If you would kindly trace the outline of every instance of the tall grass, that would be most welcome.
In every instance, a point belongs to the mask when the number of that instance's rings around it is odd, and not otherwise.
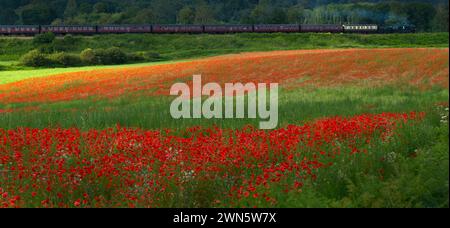
[[[77,100],[69,102],[34,104],[27,103],[19,104],[0,105],[0,109],[24,109],[27,111],[18,111],[10,113],[4,113],[0,115],[0,128],[13,128],[23,126],[40,128],[51,127],[76,127],[84,129],[113,127],[117,124],[124,126],[151,129],[160,129],[164,128],[181,129],[197,125],[208,126],[218,126],[226,128],[239,128],[248,124],[258,126],[260,119],[183,119],[179,120],[171,118],[170,111],[170,104],[175,97],[147,97],[128,95],[111,100],[101,99]],[[365,113],[424,111],[430,109],[434,104],[447,101],[449,98],[448,89],[436,88],[424,91],[408,86],[400,87],[396,86],[365,88],[348,86],[335,88],[304,88],[288,91],[280,91],[279,106],[279,128],[291,124],[297,124],[317,118],[337,115],[348,116]],[[38,108],[38,111],[28,111],[26,107]]]

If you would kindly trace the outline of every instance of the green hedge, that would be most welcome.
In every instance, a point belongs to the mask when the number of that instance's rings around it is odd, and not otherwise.
[[[115,47],[105,49],[99,49],[95,50],[89,48],[84,50],[79,54],[74,54],[63,52],[59,52],[48,54],[44,51],[39,49],[32,50],[21,57],[20,61],[22,65],[30,67],[74,67],[78,66],[101,65],[114,65],[155,60],[156,54],[152,54],[150,58],[146,58],[146,54],[125,53],[122,49]]]

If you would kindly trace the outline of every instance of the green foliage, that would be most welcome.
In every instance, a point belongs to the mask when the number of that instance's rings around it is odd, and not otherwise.
[[[50,5],[43,2],[36,1],[38,2],[35,4],[30,4],[25,6],[20,12],[20,17],[23,24],[33,25],[34,24],[40,24],[44,25],[49,24],[58,17],[55,9]]]
[[[38,50],[32,50],[24,55],[20,60],[21,64],[22,64],[25,66],[36,67],[51,66],[52,64],[51,60],[44,54],[42,53]]]
[[[148,61],[150,60],[146,59],[142,53],[128,53],[125,55],[127,55],[126,57],[128,62],[139,62]]]
[[[89,65],[107,65],[122,64],[128,62],[128,56],[132,56],[126,53],[119,48],[115,47],[111,47],[113,48],[103,49],[99,49],[95,50],[91,49],[88,48],[81,52],[80,57],[83,62]],[[133,59],[137,59],[137,57],[133,55],[132,54]]]
[[[96,55],[93,49],[89,48],[83,50],[80,55],[80,59],[83,60],[81,61],[88,65],[96,65],[101,63],[100,60],[98,60]]]
[[[52,43],[55,39],[56,37],[54,33],[48,32],[49,33],[44,33],[36,35],[33,39],[33,43],[36,45],[48,44]]]
[[[68,0],[67,3],[64,13],[64,16],[67,18],[73,18],[77,13],[77,4],[76,0]]]
[[[80,56],[72,54],[69,54],[62,52],[58,53],[52,54],[49,56],[49,58],[53,63],[55,66],[68,67],[78,66],[82,65],[82,62]]]
[[[380,25],[394,25],[411,24],[416,26],[421,31],[448,31],[448,1],[436,0],[407,1],[403,0],[371,0],[367,1],[341,0],[304,0],[300,1],[286,0],[268,1],[218,0],[141,0],[135,1],[131,4],[126,1],[118,0],[56,0],[44,1],[40,0],[32,1],[3,0],[0,12],[0,24],[142,24],[148,23],[163,24],[173,24],[178,23],[182,24],[205,23],[233,24],[240,23],[308,23],[335,24],[353,23],[357,24],[366,23],[376,23]]]
[[[74,47],[75,49],[79,39],[74,37],[71,35],[67,35],[62,39],[55,39],[50,43],[52,44],[45,45],[41,45],[40,48],[45,50],[42,51],[48,53],[59,52],[67,52],[74,49]]]
[[[127,55],[124,51],[117,47],[113,47],[105,50],[98,50],[97,52],[97,56],[101,59],[101,63],[105,65],[123,64],[127,62]]]
[[[249,51],[260,51],[329,48],[366,48],[389,47],[448,47],[448,33],[406,34],[361,35],[357,34],[283,34],[243,34],[209,35],[205,34],[197,35],[163,35],[147,34],[99,35],[90,37],[76,36],[67,36],[62,39],[54,39],[51,43],[37,44],[32,40],[26,39],[0,38],[0,61],[8,61],[19,60],[21,56],[32,50],[37,49],[46,54],[64,52],[78,55],[87,49],[97,50],[118,47],[124,52],[130,55],[137,53],[147,61],[175,60]],[[103,64],[91,51],[90,56],[80,56],[86,65],[96,65]],[[125,62],[135,62],[133,59]]]
[[[34,67],[72,67],[86,65],[112,65],[123,64],[129,62],[136,62],[145,60],[144,56],[142,56],[135,54],[128,54],[120,49],[121,48],[113,47],[112,48],[95,50],[91,49],[86,49],[79,54],[80,55],[62,52],[58,52],[50,54],[46,54],[38,50],[33,50],[25,54],[19,61],[25,66]]]
[[[195,13],[193,9],[189,6],[186,6],[180,10],[178,14],[177,21],[178,23],[183,24],[193,24],[195,19]]]
[[[153,52],[145,52],[143,57],[144,57],[145,60],[150,61],[159,61],[163,60],[163,58],[159,53]]]

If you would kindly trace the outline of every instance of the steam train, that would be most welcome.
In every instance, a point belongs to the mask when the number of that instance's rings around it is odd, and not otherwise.
[[[39,25],[0,25],[0,35],[28,35],[32,36],[37,34],[51,32],[57,35],[64,35],[68,34],[79,35],[110,34],[139,33],[169,34],[173,33],[188,34],[198,34],[202,33],[211,34],[240,33],[412,33],[416,31],[413,26],[399,26],[381,27],[377,25],[370,24],[364,25],[331,25],[319,24],[315,25],[305,24],[301,25],[297,24],[261,24],[259,25],[97,25],[63,26]]]

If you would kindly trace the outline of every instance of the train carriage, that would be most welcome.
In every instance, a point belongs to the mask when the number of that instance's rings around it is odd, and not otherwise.
[[[333,25],[319,24],[313,25],[315,24],[305,24],[300,26],[300,32],[307,33],[341,33],[343,32],[343,28],[342,25]]]
[[[96,31],[96,26],[89,26],[85,25],[75,26],[67,26],[63,25],[65,26],[41,26],[41,33],[51,32],[55,34],[61,35],[68,34],[94,34],[98,31]]]
[[[253,26],[254,25],[205,25],[205,30],[204,28],[205,33],[211,33],[215,34],[226,33],[241,33],[252,32],[254,31]]]
[[[39,34],[40,32],[40,26],[38,25],[0,25],[0,34],[3,35],[32,35]]]
[[[262,24],[264,25],[254,25],[254,32],[261,33],[273,33],[280,32],[287,33],[300,32],[300,25],[296,24],[292,24],[278,25],[270,24],[272,25],[266,24],[267,25]]]
[[[203,33],[204,31],[204,26],[202,25],[153,25],[153,33]]]
[[[102,26],[97,26],[98,33],[102,34],[103,33],[114,33],[118,34],[123,33],[151,33],[152,31],[152,26],[150,25],[100,25]]]
[[[349,33],[374,33],[378,32],[378,28],[379,29],[377,25],[343,25],[344,32]]]
[[[416,32],[416,28],[410,25],[388,26],[379,26],[375,24],[350,25],[305,24],[301,25],[297,24],[270,24],[248,25],[153,25],[146,24],[142,25],[79,25],[75,26],[65,25],[58,26],[46,25],[0,25],[0,35],[34,35],[42,33],[51,32],[58,35],[64,35],[68,34],[79,35],[108,34],[146,33],[165,34],[199,34],[203,33],[212,34],[239,33],[331,33],[358,33],[362,34],[379,33],[412,33]]]

